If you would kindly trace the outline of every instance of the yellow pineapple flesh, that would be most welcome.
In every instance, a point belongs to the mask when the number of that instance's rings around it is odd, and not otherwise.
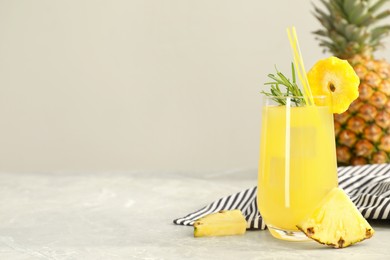
[[[298,225],[296,226],[310,238],[322,244],[328,245],[337,248],[343,248],[369,238],[375,233],[373,229],[342,189],[338,188],[333,188],[327,195],[317,208],[313,210],[312,214]]]
[[[326,95],[331,97],[332,107],[333,113],[341,113],[346,111],[350,105],[359,95],[358,89],[359,83],[359,78],[349,63],[336,57],[330,57],[319,61],[310,69],[307,75],[310,87],[313,95]]]
[[[211,214],[199,219],[194,222],[194,237],[217,236],[240,235],[246,232],[247,223],[241,211],[239,210],[224,210],[216,213]]]

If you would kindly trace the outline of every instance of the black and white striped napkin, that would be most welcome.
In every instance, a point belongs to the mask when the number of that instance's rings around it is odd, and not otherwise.
[[[390,164],[378,164],[376,165],[352,166],[338,168],[339,187],[346,192],[362,214],[367,219],[390,219]],[[266,226],[257,208],[257,186],[235,194],[221,198],[202,208],[181,218],[176,219],[172,222],[175,224],[191,226],[198,219],[206,215],[217,212],[221,210],[227,210],[238,209],[242,211],[247,221],[247,229],[266,229]]]

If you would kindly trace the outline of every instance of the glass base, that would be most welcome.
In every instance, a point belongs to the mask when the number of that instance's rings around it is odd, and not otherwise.
[[[306,236],[303,232],[294,230],[284,230],[273,227],[268,225],[268,228],[273,237],[277,238],[278,239],[289,241],[294,241],[298,242],[303,241],[310,241],[311,239]]]

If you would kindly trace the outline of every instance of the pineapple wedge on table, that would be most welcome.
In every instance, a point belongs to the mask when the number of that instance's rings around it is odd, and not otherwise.
[[[376,0],[372,1],[362,0],[322,0],[323,8],[315,7],[314,14],[323,27],[315,32],[322,47],[327,51],[340,58],[348,61],[352,66],[360,79],[359,96],[351,105],[346,112],[334,115],[338,165],[356,165],[376,163],[390,163],[390,65],[387,61],[374,59],[373,53],[383,45],[382,39],[390,32],[390,25],[381,25],[379,22],[390,15],[390,4],[388,0]]]
[[[247,223],[241,211],[239,210],[223,210],[206,216],[195,221],[194,226],[194,237],[215,236],[240,235],[245,233],[247,225]]]
[[[312,213],[309,217],[296,226],[309,237],[320,243],[328,245],[337,248],[343,248],[369,238],[374,234],[374,230],[361,214],[353,203],[341,188],[333,188],[327,195],[317,208]]]

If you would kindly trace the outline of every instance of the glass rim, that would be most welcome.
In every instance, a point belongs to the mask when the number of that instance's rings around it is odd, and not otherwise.
[[[286,105],[294,107],[304,107],[313,105],[318,106],[324,107],[327,106],[331,107],[333,102],[332,97],[328,95],[316,95],[314,96],[310,99],[306,97],[302,96],[273,96],[263,95],[261,98],[261,102],[266,106],[286,106]]]
[[[276,99],[285,99],[289,98],[298,99],[305,99],[309,97],[301,96],[271,96],[263,95],[261,96],[265,98]],[[311,97],[316,98],[329,98],[329,96],[327,95],[314,95]]]

